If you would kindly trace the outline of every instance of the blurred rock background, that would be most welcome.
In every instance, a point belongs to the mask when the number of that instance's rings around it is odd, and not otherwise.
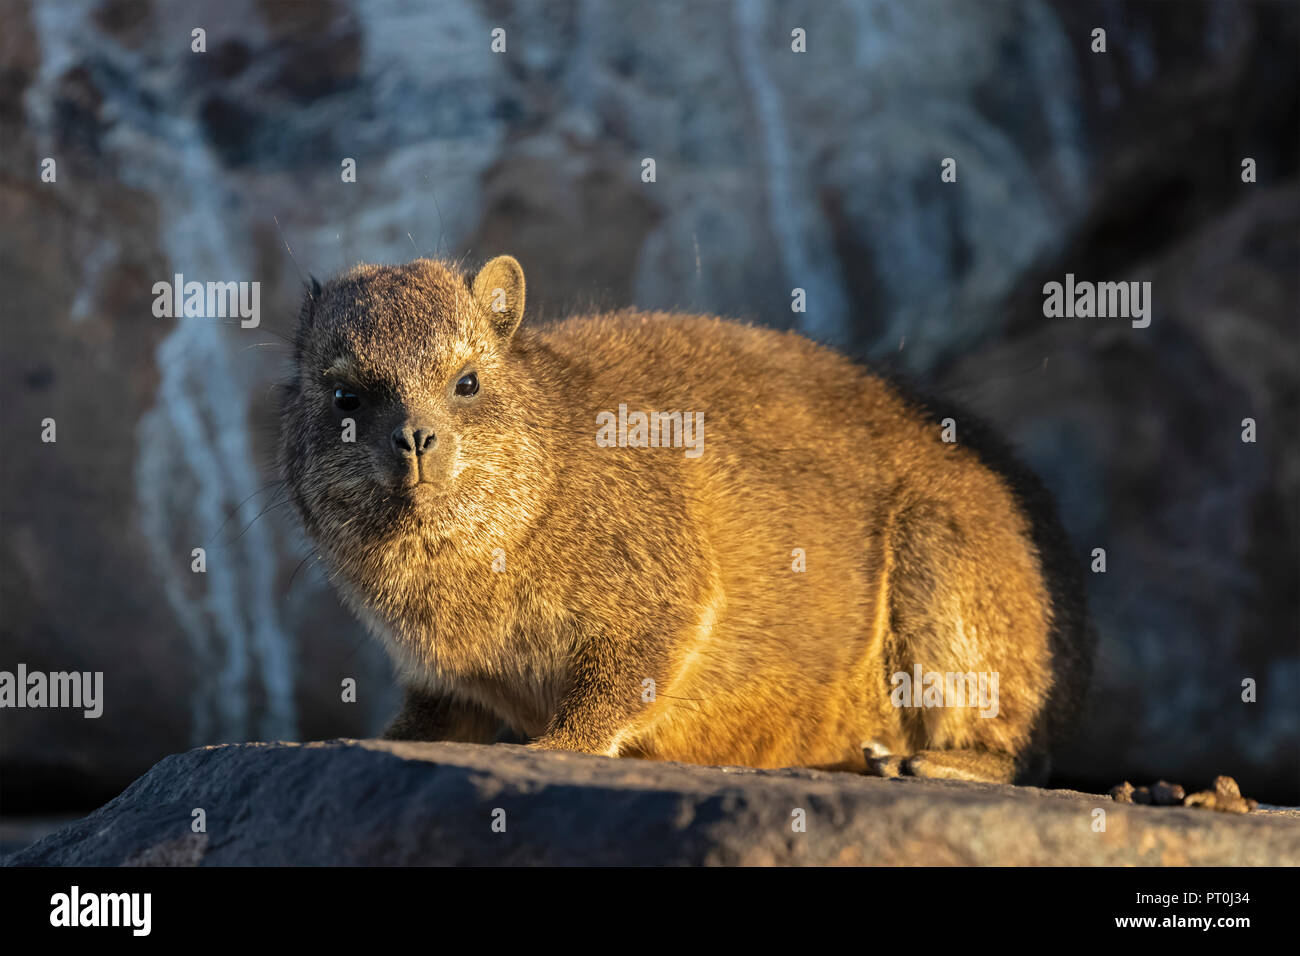
[[[1109,570],[1088,577],[1101,645],[1089,722],[1059,764],[1057,782],[1094,790],[1164,777],[1200,786],[1227,772],[1253,797],[1300,804],[1298,309],[1300,304],[1299,9],[1294,3],[934,2],[663,2],[653,6],[582,1],[317,2],[0,1],[0,360],[5,388],[0,490],[0,668],[105,671],[105,716],[31,709],[0,714],[0,808],[9,813],[93,807],[167,753],[205,742],[374,734],[396,703],[386,662],[335,599],[274,482],[274,395],[306,272],[323,276],[355,262],[513,253],[525,264],[533,317],[627,303],[741,315],[806,333],[895,366],[995,422],[1056,493],[1081,559],[1103,546]],[[1155,312],[1146,330],[1120,320],[1044,319],[1041,284],[1069,273],[1093,281],[1151,280]],[[154,318],[152,285],[179,272],[189,279],[261,282],[263,326]],[[208,548],[208,573],[190,573],[193,547]],[[808,313],[790,313],[792,287],[808,290]],[[943,158],[958,159],[958,183],[939,183]],[[340,702],[343,678],[358,679],[358,703]],[[39,441],[44,417],[57,419],[58,444]],[[1244,417],[1258,421],[1258,443],[1239,441]],[[40,182],[42,158],[57,159],[57,183]],[[1107,30],[1108,52],[1089,52],[1093,28]],[[339,181],[343,157],[357,160],[357,183]],[[791,53],[792,28],[807,30],[807,54]],[[489,52],[493,28],[506,29],[507,53]],[[657,183],[641,183],[642,158],[657,160]],[[1258,183],[1240,181],[1245,156],[1257,160]],[[1241,702],[1242,679],[1258,682],[1258,703]],[[193,28],[205,28],[207,53],[190,52]]]

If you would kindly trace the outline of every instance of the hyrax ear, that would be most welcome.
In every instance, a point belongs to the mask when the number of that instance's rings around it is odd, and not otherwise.
[[[501,337],[507,340],[512,336],[523,316],[525,297],[525,283],[523,271],[517,260],[507,254],[492,259],[483,266],[473,280],[472,293],[476,303],[492,318],[494,326]]]

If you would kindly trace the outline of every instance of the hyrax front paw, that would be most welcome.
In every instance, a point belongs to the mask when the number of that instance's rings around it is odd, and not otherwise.
[[[936,779],[953,779],[992,783],[1014,783],[1016,778],[1016,762],[1010,755],[986,751],[964,750],[923,750],[904,756],[894,755],[876,741],[863,743],[863,752],[868,774],[884,777],[911,776]]]
[[[893,778],[907,773],[906,758],[893,755],[885,746],[878,741],[872,740],[861,744],[868,774],[888,778]]]

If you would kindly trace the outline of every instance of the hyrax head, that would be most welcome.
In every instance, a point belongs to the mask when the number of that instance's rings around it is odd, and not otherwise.
[[[423,258],[402,266],[360,266],[308,292],[296,331],[294,380],[286,387],[281,418],[281,464],[308,531],[337,559],[404,535],[436,540],[485,533],[485,528],[520,519],[540,467],[533,382],[512,349],[524,306],[524,273],[512,257],[493,258],[472,278],[447,264]]]

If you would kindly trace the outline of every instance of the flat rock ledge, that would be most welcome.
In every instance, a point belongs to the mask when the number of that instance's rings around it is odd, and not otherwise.
[[[536,751],[521,746],[342,740],[325,742],[222,745],[168,756],[101,809],[6,859],[7,865],[506,865],[529,864],[652,865],[1300,865],[1300,810],[1266,807],[1245,816],[1192,809],[1115,804],[1108,796],[950,781],[890,780],[798,769],[769,771],[695,766]],[[207,832],[192,832],[196,809],[202,809]]]

